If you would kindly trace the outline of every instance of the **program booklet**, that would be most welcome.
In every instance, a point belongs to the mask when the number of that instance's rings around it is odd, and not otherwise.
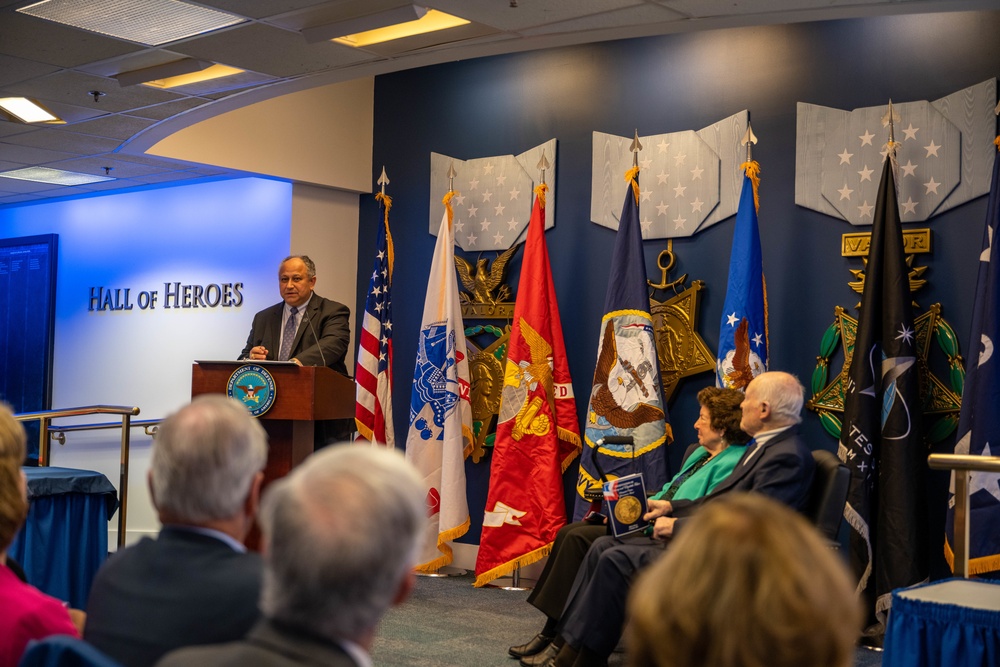
[[[604,484],[603,489],[604,498],[608,505],[608,516],[614,536],[619,537],[643,530],[649,524],[641,518],[647,513],[646,497],[642,474],[636,473],[608,481]]]

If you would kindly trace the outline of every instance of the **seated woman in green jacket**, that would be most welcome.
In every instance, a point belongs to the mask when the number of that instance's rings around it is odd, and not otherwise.
[[[742,413],[740,406],[745,396],[739,390],[709,387],[697,393],[700,406],[699,419],[693,424],[699,440],[686,451],[681,471],[652,498],[665,500],[698,498],[709,493],[732,472],[743,455],[749,436],[740,429]],[[607,526],[581,521],[566,525],[558,532],[550,555],[536,586],[526,600],[545,614],[548,620],[541,632],[526,643],[509,649],[509,655],[516,658],[527,667],[543,663],[554,654],[552,643],[557,625],[577,573],[591,544],[599,537],[607,534]]]

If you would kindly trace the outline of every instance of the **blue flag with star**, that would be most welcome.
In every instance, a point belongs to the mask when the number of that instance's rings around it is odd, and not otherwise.
[[[584,450],[580,462],[574,520],[582,519],[590,503],[584,496],[587,490],[600,485],[601,472],[609,479],[641,472],[647,489],[659,489],[667,480],[665,444],[673,440],[662,396],[653,322],[651,317],[638,208],[638,166],[626,173],[627,190],[612,257],[604,314],[601,322],[597,359],[584,428]],[[630,443],[612,442],[618,438],[632,438]]]
[[[767,306],[757,214],[755,177],[759,171],[756,161],[743,164],[745,171],[742,190],[737,212],[731,253],[729,277],[721,322],[716,382],[717,386],[744,390],[753,378],[767,370],[768,354]]]
[[[996,410],[1000,403],[1000,353],[993,348],[1000,339],[1000,308],[997,301],[1000,296],[1000,254],[998,239],[1000,223],[1000,161],[996,155],[980,260],[969,347],[969,358],[954,454],[1000,456],[1000,413]],[[982,574],[1000,570],[1000,474],[972,471],[969,480],[969,574]],[[953,478],[946,525],[945,556],[954,571],[954,482]]]
[[[926,521],[924,514],[927,448],[922,436],[919,373],[909,282],[891,160],[885,160],[876,206],[857,331],[845,390],[844,415],[838,454],[851,473],[845,517],[850,527],[850,562],[858,578],[858,592],[868,613],[867,635],[877,644],[882,636],[893,590],[926,581],[929,575]]]

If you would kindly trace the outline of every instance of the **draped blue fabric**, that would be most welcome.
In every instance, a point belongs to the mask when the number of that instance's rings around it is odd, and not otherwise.
[[[118,505],[116,490],[104,475],[98,472],[60,468],[23,468],[27,477],[30,507],[26,523],[9,548],[9,555],[21,564],[30,583],[47,594],[67,602],[74,608],[84,609],[94,575],[107,557],[107,524]]]
[[[883,667],[950,667],[956,665],[967,667],[994,667],[1000,664],[1000,605],[996,604],[1000,596],[1000,585],[979,580],[952,579],[909,589],[894,591],[884,642]],[[899,594],[908,591],[919,597],[922,589],[938,586],[935,597],[942,599],[941,591],[954,583],[960,582],[967,593],[970,586],[981,587],[975,597],[980,600],[989,602],[994,609],[978,608],[964,604],[903,597]]]
[[[63,635],[54,635],[41,640],[32,641],[28,646],[17,667],[122,667],[119,663],[109,657],[83,640]]]

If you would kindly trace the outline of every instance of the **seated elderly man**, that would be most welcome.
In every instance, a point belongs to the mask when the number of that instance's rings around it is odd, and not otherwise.
[[[228,641],[242,637],[259,618],[258,602],[263,566],[259,555],[247,552],[243,543],[256,513],[267,455],[267,437],[261,425],[237,402],[219,395],[204,395],[163,420],[153,443],[148,487],[163,527],[156,539],[147,538],[111,557],[97,573],[89,598],[84,638],[102,651],[128,667],[150,666],[168,651],[179,647]]]
[[[796,433],[804,398],[803,387],[794,376],[783,372],[767,372],[758,376],[748,385],[742,408],[741,429],[752,436],[743,456],[731,474],[709,494],[693,500],[650,500],[646,519],[654,522],[653,537],[633,536],[624,538],[602,537],[593,544],[577,577],[562,616],[559,631],[561,649],[547,662],[558,667],[604,665],[620,639],[625,617],[625,605],[631,581],[637,573],[662,555],[671,537],[690,521],[697,521],[696,512],[704,505],[733,492],[749,492],[768,496],[794,509],[802,509],[806,502],[815,467],[811,452]]]
[[[323,665],[338,667],[366,667],[371,664],[369,652],[378,622],[390,607],[405,600],[415,583],[413,568],[417,561],[426,514],[422,481],[410,464],[397,451],[346,444],[316,452],[287,477],[272,484],[265,493],[260,517],[265,545],[265,575],[261,607],[265,618],[241,641],[215,646],[183,649],[169,654],[159,663],[159,667],[186,667],[190,665],[212,665],[220,667]]]

